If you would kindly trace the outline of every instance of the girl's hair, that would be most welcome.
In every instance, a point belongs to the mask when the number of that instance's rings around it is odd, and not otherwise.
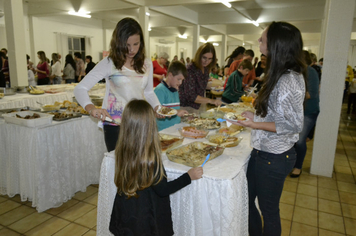
[[[303,56],[303,43],[301,34],[298,28],[286,22],[274,22],[267,28],[267,58],[264,81],[258,96],[255,101],[256,114],[264,117],[267,115],[269,96],[282,75],[287,73],[291,70],[300,73],[306,73],[306,65]]]
[[[131,100],[125,107],[122,118],[119,137],[115,151],[116,160],[115,169],[115,182],[119,194],[124,194],[130,198],[133,196],[137,197],[137,191],[147,188],[161,181],[164,176],[164,172],[161,157],[161,146],[158,133],[155,114],[151,106],[145,100]]]
[[[74,68],[72,69],[76,70],[76,64],[74,60],[72,55],[71,54],[67,54],[65,58],[65,65],[66,67],[68,63],[69,64]]]
[[[225,61],[228,60],[227,65],[230,66],[233,61],[234,58],[241,54],[244,54],[245,50],[245,48],[241,46],[237,47],[225,60]]]
[[[52,53],[52,58],[54,64],[56,62],[59,61],[59,58],[57,53]]]
[[[46,62],[46,56],[44,51],[38,51],[37,53],[40,57],[41,63],[42,63]]]
[[[211,68],[216,65],[217,60],[216,58],[216,54],[214,46],[210,43],[206,43],[200,46],[195,54],[194,58],[191,60],[192,62],[197,68],[202,69],[203,69],[202,67],[201,60],[204,54],[208,53],[212,53],[213,55],[213,59],[207,67],[210,72],[210,70]]]
[[[126,61],[126,54],[128,54],[127,41],[130,36],[136,35],[140,35],[140,45],[139,49],[137,53],[133,59],[133,67],[136,72],[141,74],[145,73],[144,72],[145,48],[143,34],[141,27],[137,21],[131,18],[124,18],[118,22],[114,31],[112,37],[110,44],[110,51],[109,56],[112,60],[115,66],[119,70],[121,70]]]

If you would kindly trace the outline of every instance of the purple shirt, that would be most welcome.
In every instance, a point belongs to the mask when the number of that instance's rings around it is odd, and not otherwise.
[[[206,68],[204,68],[204,73],[202,73],[202,70],[198,68],[192,63],[187,66],[188,77],[183,80],[183,81],[180,87],[179,88],[179,95],[181,106],[186,107],[191,107],[195,109],[199,109],[200,105],[201,104],[195,103],[196,99],[198,95],[202,97],[204,97],[204,93],[206,89],[208,83],[209,77],[209,70]]]

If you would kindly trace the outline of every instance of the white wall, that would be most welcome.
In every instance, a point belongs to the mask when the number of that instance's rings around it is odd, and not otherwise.
[[[100,61],[99,60],[100,53],[104,50],[103,33],[102,24],[101,20],[89,19],[83,19],[76,17],[67,16],[65,17],[45,17],[41,18],[37,17],[32,17],[33,28],[34,46],[34,53],[37,53],[37,51],[44,51],[49,59],[52,52],[56,52],[56,37],[55,32],[66,33],[70,36],[86,36],[91,37],[91,45],[92,47],[91,52],[94,62]],[[31,58],[34,63],[38,63],[38,59],[36,55],[32,55]],[[66,55],[62,55],[63,59]]]

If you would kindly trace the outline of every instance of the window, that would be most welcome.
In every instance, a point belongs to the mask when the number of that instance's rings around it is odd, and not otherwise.
[[[74,53],[77,52],[81,53],[82,57],[83,61],[86,55],[85,52],[85,38],[75,37],[68,37],[68,53],[74,56]]]

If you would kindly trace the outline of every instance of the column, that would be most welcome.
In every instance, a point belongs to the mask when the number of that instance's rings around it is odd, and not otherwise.
[[[322,21],[321,33],[320,38],[319,50],[319,54],[317,58],[319,59],[323,57],[324,55],[324,50],[326,35],[326,28],[329,16],[328,11],[330,6],[330,2],[328,1],[327,0],[325,4],[324,15],[324,19]]]
[[[348,52],[355,8],[355,0],[344,0],[342,4],[337,0],[327,0],[326,16],[326,32],[324,53],[320,54],[324,56],[323,72],[321,81],[320,96],[320,112],[316,126],[312,160],[310,170],[311,174],[321,175],[329,177],[332,176],[339,125],[340,113],[342,102],[344,83],[347,61]]]
[[[200,25],[193,25],[193,39],[192,56],[194,59],[194,56],[197,51],[199,47],[199,43],[200,29]]]
[[[151,58],[150,51],[150,43],[148,27],[149,27],[149,16],[146,15],[146,12],[148,12],[148,7],[143,6],[139,8],[139,22],[143,31],[145,43],[146,55],[147,58]]]
[[[226,57],[227,51],[227,35],[225,34],[222,35],[221,48],[221,60],[223,60],[219,62],[220,67],[224,68],[221,66],[225,65],[225,61],[224,61],[227,56]]]
[[[26,49],[25,32],[23,12],[23,4],[22,0],[13,0],[11,1],[4,1],[5,23],[6,29],[6,33],[8,49],[8,53],[10,73],[11,87],[19,86],[28,86],[28,79],[26,57]]]

